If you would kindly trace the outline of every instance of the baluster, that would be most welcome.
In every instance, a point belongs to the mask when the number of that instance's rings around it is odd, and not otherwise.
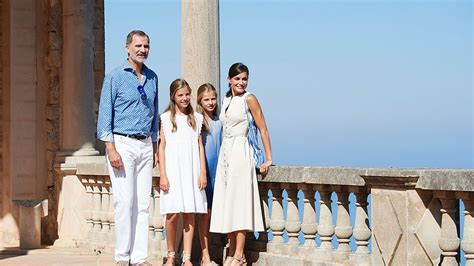
[[[287,244],[290,245],[299,245],[298,237],[301,226],[299,219],[297,204],[298,199],[297,198],[298,190],[296,189],[296,185],[286,183],[284,186],[287,192],[287,213],[285,227],[289,238]]]
[[[465,254],[466,262],[466,266],[471,265],[469,266],[474,266],[474,199],[469,199],[466,196],[464,200],[463,200],[465,208],[464,213],[464,229],[463,234],[464,238],[461,243],[462,248]],[[471,193],[471,197],[474,196],[474,193]]]
[[[304,248],[300,252],[300,257],[306,257],[314,252],[315,248],[315,241],[318,225],[316,220],[315,197],[315,193],[312,185],[303,185],[305,184],[299,186],[303,192],[303,218],[301,226],[302,231],[304,235]]]
[[[157,185],[153,187],[154,203],[152,225],[154,229],[154,238],[156,249],[159,250],[163,251],[163,252],[159,252],[159,254],[163,254],[166,250],[166,244],[163,240],[164,236],[164,230],[163,217],[160,213],[160,197],[159,190],[157,189],[159,186],[157,183]]]
[[[109,231],[110,230],[109,213],[110,204],[109,195],[110,180],[106,179],[105,179],[102,186],[101,193],[101,208],[100,217],[102,230],[101,231],[101,240],[104,245],[104,246],[109,244],[107,240]]]
[[[320,210],[320,219],[318,229],[320,236],[321,241],[320,250],[329,251],[333,251],[333,246],[331,242],[335,231],[335,228],[332,221],[331,200],[331,191],[320,191],[320,201],[321,205]]]
[[[109,251],[109,253],[113,253],[115,249],[115,222],[114,224],[115,218],[115,214],[113,198],[113,189],[112,185],[110,185],[109,190],[109,209],[108,214],[109,228],[108,237],[107,237],[109,245],[107,246]]]
[[[102,225],[102,217],[103,219],[102,210],[102,198],[103,194],[104,182],[103,177],[99,177],[101,178],[97,178],[97,188],[96,197],[97,199],[95,203],[97,209],[95,210],[96,214],[94,221],[94,226],[95,242],[95,246],[96,252],[98,251],[102,252],[103,248],[103,244]]]
[[[154,198],[155,200],[154,194],[155,190],[152,182],[152,193],[150,193],[149,215],[149,223],[148,242],[148,249],[150,253],[150,254],[154,254],[157,252],[157,248],[155,238],[155,229],[153,225],[153,221],[155,213],[154,208],[155,210]]]
[[[263,215],[265,232],[260,232],[259,237],[259,241],[266,242],[268,242],[268,233],[270,226],[270,219],[268,203],[268,184],[266,183],[260,183],[259,186],[259,194],[260,196]]]
[[[355,226],[353,232],[354,237],[356,241],[357,248],[355,254],[368,254],[370,253],[368,248],[369,240],[371,236],[371,231],[369,228],[368,210],[367,209],[368,204],[367,197],[368,199],[368,194],[364,192],[355,192],[356,204],[355,202],[356,209]]]
[[[270,220],[268,206],[268,183],[261,182],[263,183],[259,183],[259,195],[261,203],[261,210],[264,222],[264,232],[259,232],[257,240],[254,233],[247,233],[246,238],[247,240],[246,249],[261,252],[265,252],[267,247],[268,239],[268,233]]]
[[[434,196],[439,199],[441,203],[441,212],[442,216],[441,225],[441,235],[439,241],[439,246],[442,251],[442,261],[441,265],[445,266],[448,265],[458,265],[456,257],[457,256],[460,242],[458,237],[457,228],[455,220],[456,210],[456,198],[455,200],[452,192],[436,191]]]
[[[279,183],[271,184],[272,194],[272,207],[270,223],[270,227],[273,235],[273,239],[269,243],[267,247],[269,252],[277,253],[281,253],[281,247],[280,247],[283,242],[283,237],[282,237],[285,226],[284,216],[282,204],[282,190]]]
[[[87,242],[89,242],[90,238],[92,237],[93,223],[92,215],[93,203],[93,195],[92,191],[91,182],[92,180],[87,179],[89,178],[83,178],[82,181],[85,187],[86,193],[84,215],[84,217],[86,220],[88,234],[87,238]]]
[[[92,197],[93,207],[92,212],[93,228],[92,232],[91,243],[95,250],[98,239],[97,235],[101,228],[100,227],[100,217],[101,199],[99,182],[99,178],[97,178],[94,182],[92,188]]]
[[[350,239],[352,235],[352,227],[350,222],[349,203],[349,199],[348,201],[349,194],[347,191],[347,187],[343,187],[337,192],[338,196],[337,206],[338,204],[337,221],[335,231],[336,237],[337,235],[339,245],[337,250],[338,252],[338,258],[345,260],[349,258],[349,254],[351,253],[351,249],[349,245]]]

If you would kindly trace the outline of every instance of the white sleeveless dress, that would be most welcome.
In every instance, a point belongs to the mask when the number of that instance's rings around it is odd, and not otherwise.
[[[187,124],[187,116],[183,115],[176,115],[177,132],[172,132],[172,126],[170,116],[170,111],[161,114],[161,124],[164,134],[166,142],[165,151],[165,167],[167,176],[171,187],[167,193],[160,191],[160,214],[177,213],[207,213],[207,202],[205,190],[200,191],[198,185],[200,170],[200,165],[198,137],[200,135],[203,121],[203,116],[195,111],[196,130],[194,130]]]
[[[212,206],[210,231],[218,233],[226,233],[244,230],[249,231],[264,231],[264,227],[257,181],[255,162],[252,155],[251,149],[247,140],[248,124],[245,100],[248,92],[238,96],[225,98],[221,110],[220,119],[223,126],[223,139],[219,156],[215,180],[214,196]]]

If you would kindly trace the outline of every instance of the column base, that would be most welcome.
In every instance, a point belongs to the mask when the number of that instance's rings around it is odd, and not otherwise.
[[[46,216],[48,208],[47,205],[48,200],[14,200],[13,202],[19,206],[19,217],[20,249],[32,249],[41,248],[41,217]]]

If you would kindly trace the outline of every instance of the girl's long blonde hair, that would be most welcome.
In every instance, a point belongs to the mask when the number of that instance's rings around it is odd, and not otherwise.
[[[198,88],[197,94],[197,98],[196,111],[200,113],[205,117],[205,111],[201,103],[202,98],[204,97],[204,93],[209,92],[214,92],[217,98],[217,91],[213,85],[209,83],[205,83]],[[208,119],[204,119],[203,128],[204,131],[208,132],[210,131],[209,124],[207,120]],[[212,113],[213,117],[217,116],[218,104],[216,102],[216,106]]]
[[[191,89],[188,83],[183,79],[177,78],[179,79],[174,80],[170,85],[170,101],[168,106],[165,111],[165,112],[170,111],[171,116],[170,117],[173,128],[172,127],[172,132],[176,132],[177,130],[176,117],[176,108],[177,110],[176,104],[174,100],[175,95],[178,90],[185,87],[189,89],[189,90],[191,94]],[[189,126],[191,126],[195,131],[196,129],[196,124],[195,120],[194,111],[190,103],[186,108],[185,107],[184,113],[187,117],[187,121]]]

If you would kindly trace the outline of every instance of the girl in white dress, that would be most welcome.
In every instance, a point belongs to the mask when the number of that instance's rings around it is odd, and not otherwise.
[[[175,240],[179,215],[183,216],[183,265],[192,265],[190,259],[194,229],[195,213],[207,213],[207,204],[206,195],[204,190],[207,184],[205,156],[200,134],[204,116],[195,112],[190,104],[191,90],[187,82],[183,79],[177,79],[170,84],[170,103],[164,113],[160,115],[161,121],[159,152],[160,180],[160,214],[166,214],[165,226],[168,251],[166,265],[175,265]]]
[[[256,164],[248,139],[249,127],[249,113],[253,118],[261,136],[265,152],[265,162],[260,165],[259,170],[262,175],[266,175],[272,162],[272,154],[269,135],[261,107],[256,97],[247,91],[249,70],[243,63],[235,63],[230,67],[228,75],[229,89],[223,102],[220,117],[223,127],[223,139],[220,151],[216,174],[210,231],[217,233],[226,233],[229,240],[229,250],[224,265],[245,265],[244,251],[246,232],[263,231],[264,227],[257,181]]]

